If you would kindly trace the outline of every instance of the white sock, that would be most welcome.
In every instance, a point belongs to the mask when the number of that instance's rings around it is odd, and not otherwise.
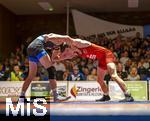
[[[130,93],[129,89],[128,91],[127,89],[125,93],[124,91],[124,95],[129,95]]]
[[[57,96],[57,89],[55,88],[56,89],[52,89],[53,95],[53,96]]]
[[[105,96],[108,96],[110,94],[108,93],[104,93]]]

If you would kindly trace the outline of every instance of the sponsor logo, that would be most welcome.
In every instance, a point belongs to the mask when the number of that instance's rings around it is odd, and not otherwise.
[[[78,86],[74,85],[71,89],[70,91],[71,95],[75,98],[77,98],[77,96],[101,96],[102,95],[101,92],[102,92],[100,88],[98,87],[94,87],[96,88],[92,87],[94,88],[90,87]]]

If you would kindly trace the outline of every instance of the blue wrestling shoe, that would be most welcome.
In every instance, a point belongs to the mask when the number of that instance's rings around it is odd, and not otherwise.
[[[59,95],[55,97],[54,98],[54,102],[61,102],[69,100],[71,97],[72,96],[64,97]]]
[[[119,101],[120,102],[133,102],[134,100],[134,98],[130,95],[132,94],[125,94],[125,98]]]
[[[27,100],[25,96],[20,96],[18,100],[19,103],[26,103],[31,102]]]

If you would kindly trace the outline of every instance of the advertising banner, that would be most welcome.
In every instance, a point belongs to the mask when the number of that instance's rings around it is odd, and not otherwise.
[[[129,90],[136,101],[145,101],[148,99],[147,90],[148,92],[147,87],[147,82],[145,81],[125,81],[126,84]],[[109,89],[110,95],[112,100],[116,100],[124,98],[124,95],[122,91],[116,82],[112,82],[112,80],[109,84]]]
[[[23,81],[1,81],[0,84],[0,101],[5,101],[6,96],[7,97],[11,97],[13,101],[14,100],[17,100],[21,92],[22,87],[23,83]],[[30,89],[29,91],[30,87],[29,87],[26,93],[26,96],[30,96]]]
[[[71,98],[70,100],[77,101],[95,101],[95,99],[98,99],[102,97],[102,93],[101,89],[99,85],[96,81],[92,82],[94,81],[79,81],[77,82],[70,82],[69,84],[69,88],[68,95],[72,97]]]
[[[124,95],[122,91],[117,83],[113,81],[110,81],[109,84],[109,94],[111,98],[111,100],[115,101],[116,99],[116,101],[120,100],[124,98]]]
[[[66,97],[68,94],[68,90],[69,82],[65,81],[58,81],[57,84],[57,90],[59,95]],[[50,92],[50,98],[52,98],[53,97],[52,90]]]
[[[31,85],[31,96],[38,96],[42,97],[40,96],[44,97],[48,97],[50,95],[50,91],[48,90],[50,90],[49,85],[49,83],[44,81],[35,81],[37,82],[32,82]]]
[[[131,92],[133,96],[135,99],[135,100],[140,101],[144,101],[148,99],[147,90],[148,92],[147,87],[147,81],[127,81],[126,83],[128,88]]]
[[[57,84],[57,90],[59,95],[64,96],[71,96],[71,101],[95,101],[95,99],[97,99],[101,98],[103,93],[99,85],[96,81],[79,81],[75,82],[69,81],[70,82],[64,81],[58,81]],[[136,101],[146,101],[149,95],[149,98],[150,98],[150,93],[149,94],[146,92],[150,91],[150,81],[149,84],[149,90],[148,89],[147,82],[145,81],[125,81],[126,84],[129,90]],[[23,82],[0,81],[0,101],[4,101],[6,97],[11,97],[16,98],[20,95]],[[40,96],[48,97],[52,98],[52,91],[50,91],[49,82],[47,81],[33,81],[29,87],[26,93],[26,96]],[[122,91],[116,82],[112,81],[110,81],[109,84],[109,93],[112,101],[123,99],[121,98],[124,98],[124,95]]]

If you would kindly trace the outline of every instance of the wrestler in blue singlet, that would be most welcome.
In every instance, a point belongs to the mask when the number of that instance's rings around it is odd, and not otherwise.
[[[55,45],[51,42],[50,41],[46,42],[45,43],[45,39],[44,35],[42,35],[38,37],[30,43],[27,49],[27,52],[29,61],[31,61],[37,63],[40,61],[38,60],[49,53],[46,52],[46,48],[53,49]]]

